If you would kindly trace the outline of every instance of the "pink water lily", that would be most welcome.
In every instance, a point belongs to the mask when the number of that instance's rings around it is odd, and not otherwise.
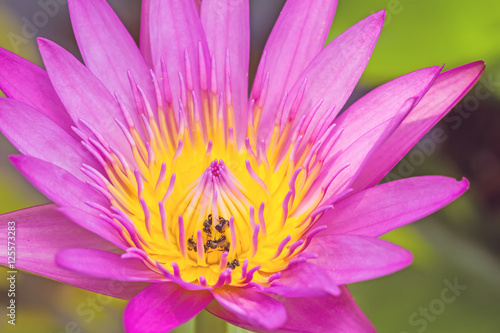
[[[342,112],[370,57],[383,26],[384,12],[377,12],[359,22],[324,47],[336,7],[336,0],[288,0],[269,38],[251,92],[248,96],[249,34],[249,0],[159,0],[143,0],[141,44],[139,49],[105,0],[69,0],[73,27],[85,65],[53,42],[39,38],[39,48],[47,71],[5,50],[0,50],[0,87],[9,98],[0,98],[0,129],[22,154],[10,158],[19,171],[54,203],[1,215],[0,224],[5,236],[9,221],[17,222],[17,268],[112,297],[130,299],[123,317],[126,332],[165,332],[177,327],[205,309],[231,323],[254,331],[309,332],[371,332],[375,330],[351,297],[346,284],[379,277],[400,270],[412,262],[411,252],[377,237],[432,213],[462,195],[469,183],[440,176],[417,177],[376,185],[413,145],[456,104],[478,79],[485,66],[480,61],[441,73],[442,67],[429,67],[404,75],[373,90]],[[1,238],[0,263],[7,264],[6,239]]]

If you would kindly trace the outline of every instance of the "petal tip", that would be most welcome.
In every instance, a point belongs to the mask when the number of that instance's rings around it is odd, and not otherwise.
[[[404,261],[402,262],[404,263],[402,268],[406,267],[413,263],[414,259],[413,253],[409,250],[405,249],[404,248],[406,256]]]
[[[54,259],[56,264],[60,267],[64,268],[68,268],[65,265],[65,259],[64,252],[68,249],[63,249],[59,251],[56,254]]]
[[[373,16],[375,18],[379,19],[383,23],[385,20],[386,14],[386,10],[384,9],[374,13]]]
[[[464,177],[460,180],[458,182],[461,186],[462,193],[466,191],[470,188],[470,183],[468,179]]]
[[[52,43],[54,43],[50,40],[42,37],[37,37],[36,40],[39,47],[39,48],[50,45]]]
[[[8,158],[12,165],[14,165],[16,167],[21,163],[24,157],[24,155],[10,155]]]
[[[486,65],[485,61],[481,60],[477,60],[479,61],[472,62],[471,65],[478,66],[478,67],[482,67],[483,69],[487,66]]]
[[[334,296],[340,296],[342,293],[342,291],[338,285],[332,285],[327,288],[327,292],[331,295]]]
[[[477,77],[481,76],[485,69],[486,65],[485,61],[481,60],[477,61],[467,64],[471,67],[469,68],[474,68],[478,73]]]

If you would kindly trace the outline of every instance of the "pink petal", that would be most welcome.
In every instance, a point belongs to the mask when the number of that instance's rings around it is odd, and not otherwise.
[[[67,171],[83,182],[89,179],[80,170],[82,163],[90,164],[100,170],[100,167],[91,154],[87,152],[79,142],[58,125],[38,111],[24,104],[14,100],[4,98],[0,98],[0,130],[19,151],[23,154],[32,156],[51,163]]]
[[[205,64],[210,64],[210,59],[208,55],[208,48],[205,35],[202,27],[199,15],[193,0],[178,0],[176,1],[150,0],[149,25],[149,30],[153,65],[157,74],[161,74],[161,59],[164,58],[167,67],[169,80],[174,100],[174,107],[178,107],[177,100],[181,97],[179,79],[179,73],[181,73],[185,83],[189,81],[186,72],[186,65],[185,56],[187,51],[191,68],[193,88],[198,97],[200,96],[199,91],[200,87],[199,42],[202,46],[204,51]],[[205,72],[209,73],[208,67]]]
[[[148,284],[142,283],[128,283],[90,277],[81,275],[59,267],[55,261],[56,253],[63,249],[76,246],[94,248],[102,250],[116,250],[116,247],[99,237],[78,226],[57,211],[57,206],[51,204],[26,209],[6,214],[0,216],[0,227],[2,235],[8,235],[9,222],[15,221],[16,237],[15,245],[17,254],[15,267],[39,275],[91,291],[124,299],[130,299]],[[0,237],[0,264],[8,266],[7,237]]]
[[[105,0],[73,0],[68,2],[73,28],[81,53],[86,65],[113,95],[116,91],[128,107],[138,129],[141,123],[138,112],[131,112],[136,108],[127,73],[129,71],[138,85],[142,88],[153,110],[156,110],[156,98],[149,68],[134,40],[111,8]]]
[[[287,0],[267,42],[264,52],[265,56],[259,66],[259,71],[265,76],[269,71],[270,75],[269,89],[261,121],[262,126],[273,122],[275,115],[284,92],[290,90],[309,63],[323,50],[326,40],[337,6],[337,1],[329,0],[306,1],[300,0]],[[251,96],[256,99],[260,96],[263,77],[256,77]]]
[[[104,221],[98,217],[94,215],[78,209],[66,207],[62,207],[57,210],[77,224],[81,227],[107,240],[118,247],[124,250],[128,247],[128,245],[123,238],[114,227]]]
[[[331,235],[319,233],[313,239],[307,250],[320,256],[316,259],[311,259],[312,262],[328,270],[337,283],[342,284],[352,283],[375,278],[393,273],[409,265],[412,261],[412,255],[409,251],[387,241],[372,237],[352,235]]]
[[[336,150],[342,150],[346,148],[359,137],[359,133],[363,133],[391,118],[395,116],[407,100],[413,99],[417,102],[424,95],[439,73],[441,68],[439,67],[430,67],[410,73],[395,79],[373,90],[358,100],[337,118],[334,122],[338,129],[342,129],[342,134],[336,144]]]
[[[327,211],[317,223],[329,227],[320,234],[351,234],[377,237],[399,227],[424,217],[440,209],[461,195],[469,188],[468,180],[457,181],[451,178],[436,176],[426,176],[399,180],[387,183],[359,192],[336,203],[333,210]]]
[[[93,212],[93,209],[86,205],[85,202],[92,202],[100,204],[104,206],[109,206],[102,196],[89,186],[76,178],[66,171],[52,164],[33,157],[20,155],[10,156],[11,162],[23,175],[29,181],[41,192],[47,197],[59,205],[77,208],[89,212]]]
[[[245,289],[226,286],[227,287],[218,288],[212,291],[212,293],[221,306],[237,317],[241,321],[250,327],[257,330],[273,330],[278,328],[286,321],[287,317],[285,309],[281,303],[271,297],[256,291]]]
[[[141,10],[141,17],[140,40],[140,50],[143,55],[149,66],[149,67],[153,67],[152,61],[151,50],[150,40],[149,27],[149,18],[150,6],[151,0],[143,0]]]
[[[100,250],[80,248],[70,248],[58,252],[56,258],[57,265],[81,274],[99,278],[103,278],[120,281],[139,282],[159,282],[166,279],[160,274],[154,272],[142,262],[136,259],[122,259],[121,255]]]
[[[48,73],[52,83],[63,103],[66,107],[75,124],[80,125],[80,120],[86,120],[93,126],[108,140],[110,145],[117,149],[131,161],[133,160],[129,146],[114,118],[119,119],[122,123],[127,124],[119,107],[117,102],[107,89],[90,71],[68,52],[56,44],[50,41],[42,39],[38,39],[41,54]]]
[[[235,132],[238,138],[238,144],[242,144],[246,136],[248,99],[248,81],[250,37],[249,14],[249,5],[248,0],[206,0],[202,2],[201,13],[201,19],[205,32],[210,52],[214,57],[217,69],[218,87],[219,93],[225,91],[226,65],[226,53],[230,58],[230,76],[232,101],[235,113]]]
[[[169,331],[186,322],[192,318],[200,312],[212,301],[213,297],[208,291],[188,291],[183,289],[172,283],[162,283],[158,284],[153,284],[142,291],[128,303],[124,313],[124,324],[126,333],[163,333]]]
[[[289,112],[299,91],[305,80],[307,80],[305,94],[295,117],[295,124],[297,124],[303,115],[310,111],[312,107],[321,100],[323,101],[307,132],[304,136],[304,143],[308,140],[313,129],[325,113],[335,106],[331,119],[341,110],[360,78],[369,60],[383,26],[385,13],[381,11],[371,15],[348,29],[329,44],[309,65],[300,76],[291,90],[284,111]],[[285,112],[284,117],[289,116]]]
[[[21,102],[34,108],[53,121],[69,133],[74,133],[71,129],[73,122],[67,113],[65,109],[51,84],[46,72],[38,66],[0,47],[0,89],[4,92],[6,96]]]
[[[361,311],[355,302],[346,286],[342,286],[340,296],[333,296],[309,298],[287,298],[281,300],[286,307],[288,321],[278,330],[281,332],[301,332],[305,331],[313,333],[336,332],[361,333],[375,332],[375,328]]]
[[[354,184],[355,190],[360,190],[377,184],[423,136],[429,130],[470,90],[477,81],[484,69],[484,62],[475,62],[450,70],[439,75],[436,80],[420,102],[392,135],[372,156]]]
[[[144,270],[145,266],[131,261],[131,259],[122,259],[117,255],[106,253],[96,259],[88,257],[77,258],[73,259],[72,256],[79,251],[86,251],[81,249],[72,249],[72,253],[65,253],[58,263],[67,268],[85,274],[97,277],[106,277],[122,281],[147,281],[152,282],[165,280],[165,275],[153,274],[150,269]],[[95,216],[78,209],[63,207],[57,209],[62,213],[79,225],[85,229],[92,232],[114,244],[122,250],[126,250],[129,246],[112,226]],[[181,287],[188,290],[205,290],[210,288],[187,282],[172,274],[171,276],[167,276],[168,280],[177,284]],[[89,253],[89,256],[99,256],[99,253]],[[112,272],[108,270],[108,266],[114,270]],[[63,255],[59,252],[59,256]]]
[[[304,199],[304,203],[310,200],[316,200],[320,189],[326,189],[325,199],[322,201],[328,204],[333,204],[338,198],[338,196],[345,192],[350,186],[372,152],[376,150],[379,145],[384,142],[389,135],[393,132],[412,108],[414,104],[414,100],[408,100],[401,108],[394,117],[370,129],[365,133],[357,133],[361,136],[346,148],[342,150],[338,150],[334,147],[331,154],[327,158],[323,167],[324,171],[322,171]]]
[[[375,152],[378,148],[395,130],[425,92],[439,72],[440,67],[431,67],[408,74],[383,85],[372,91],[359,100],[350,107],[335,120],[336,130],[342,132],[327,160],[333,161],[332,165],[327,167],[329,175],[325,179],[328,183],[331,177],[344,165],[349,164],[348,168],[338,176],[328,190],[326,197],[329,198],[341,192],[351,185],[367,160],[369,155]],[[363,133],[373,133],[364,138]]]
[[[374,328],[370,322],[355,303],[346,286],[341,286],[341,294],[337,296],[314,297],[300,298],[287,298],[279,296],[273,296],[284,304],[287,314],[287,320],[282,326],[275,330],[267,330],[253,326],[235,315],[221,306],[218,302],[213,302],[208,305],[207,310],[216,316],[235,325],[246,329],[257,330],[260,332],[303,332],[314,333],[337,332],[362,333],[375,332]]]
[[[299,263],[293,264],[285,270],[281,272],[281,277],[277,281],[272,283],[271,287],[265,288],[265,292],[268,293],[278,294],[287,297],[321,297],[331,295],[340,295],[340,289],[327,271],[316,265],[308,262],[301,262]]]

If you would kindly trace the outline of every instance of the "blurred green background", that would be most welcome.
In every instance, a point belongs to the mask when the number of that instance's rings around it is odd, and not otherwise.
[[[406,158],[407,168],[396,167],[392,174],[393,178],[432,174],[448,175],[458,179],[464,176],[471,180],[471,188],[463,197],[434,215],[389,234],[386,238],[411,250],[415,258],[412,266],[391,276],[352,285],[351,289],[358,303],[380,332],[410,333],[415,332],[500,332],[500,66],[500,3],[495,0],[478,0],[474,2],[462,0],[366,0],[350,1],[340,2],[330,36],[330,40],[359,20],[378,10],[388,9],[385,27],[370,63],[353,97],[357,98],[376,86],[398,76],[423,67],[446,64],[446,69],[477,60],[484,60],[488,66],[482,78],[494,83],[491,97],[479,101],[479,107],[463,116],[460,124],[446,120],[437,125],[446,132],[447,140],[436,146],[434,152],[425,154],[425,161],[415,163]],[[20,274],[18,282],[18,314],[16,327],[12,329],[2,314],[0,331],[56,333],[69,332],[122,332],[121,315],[125,302],[84,291],[29,274]],[[78,51],[72,32],[66,5],[61,5],[55,14],[29,38],[22,37],[22,27],[43,9],[38,1],[0,0],[0,45],[42,65],[36,49],[35,37],[45,37],[55,41],[78,56]],[[0,213],[48,202],[9,165],[7,156],[17,152],[4,138],[0,136]],[[284,2],[276,0],[251,0],[252,43],[251,74],[255,71],[265,41]],[[137,40],[139,34],[140,0],[108,0]],[[243,330],[228,326],[205,312],[175,332],[243,332]],[[441,294],[450,282],[467,287],[450,303],[441,302]],[[7,289],[6,279],[0,278],[0,305],[5,309]]]

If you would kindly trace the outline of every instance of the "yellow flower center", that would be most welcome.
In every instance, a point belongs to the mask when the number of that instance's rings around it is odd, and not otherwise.
[[[313,141],[300,144],[307,127],[307,118],[292,131],[293,117],[277,121],[268,143],[257,140],[262,104],[252,102],[245,144],[238,146],[234,131],[235,121],[231,98],[221,99],[215,91],[201,90],[201,107],[192,88],[185,89],[177,110],[168,98],[164,98],[153,74],[159,106],[157,112],[152,110],[139,88],[137,94],[142,104],[142,129],[136,127],[126,109],[122,106],[127,124],[119,124],[130,144],[135,163],[130,163],[117,151],[110,148],[107,157],[105,186],[113,214],[107,220],[116,224],[130,246],[129,251],[138,253],[152,269],[165,274],[173,274],[187,282],[210,286],[225,284],[244,285],[252,281],[265,285],[279,276],[279,272],[286,268],[292,260],[296,260],[315,232],[310,230],[313,223],[328,206],[318,208],[326,190],[315,182],[321,171],[325,155]],[[299,93],[296,99],[299,105],[302,97]]]

